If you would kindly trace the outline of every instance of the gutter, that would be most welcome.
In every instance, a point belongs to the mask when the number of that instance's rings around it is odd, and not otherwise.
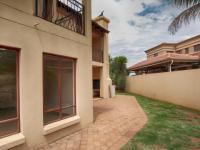
[[[152,63],[144,65],[140,65],[135,67],[133,66],[129,67],[128,70],[133,71],[139,70],[145,68],[146,67],[150,67],[155,66],[166,63],[170,65],[168,65],[169,69],[175,62],[192,62],[190,63],[195,62],[199,62],[200,64],[200,57],[196,59],[191,60],[193,59],[188,60],[186,59],[182,60],[184,59],[179,59],[169,58],[166,60],[165,61],[161,60],[157,62]],[[170,69],[169,70],[170,72]]]

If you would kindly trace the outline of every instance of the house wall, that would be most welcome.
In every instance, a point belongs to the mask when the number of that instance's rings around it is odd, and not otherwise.
[[[147,56],[147,59],[155,57],[154,54],[158,53],[158,56],[164,54],[168,52],[168,51],[175,52],[183,54],[185,54],[185,50],[187,47],[189,51],[189,55],[190,54],[194,53],[194,45],[196,45],[200,44],[200,36],[195,36],[197,37],[194,37],[190,39],[186,40],[176,44],[177,45],[173,45],[163,44],[157,47],[156,47],[150,51],[148,53],[148,51],[146,52]]]
[[[200,110],[200,69],[196,69],[198,70],[189,70],[172,72],[151,74],[145,75],[141,75],[129,77],[127,79],[127,83],[126,90],[127,92],[136,93],[144,96],[163,101],[195,109]]]
[[[10,46],[20,48],[20,61],[19,65],[20,69],[20,116],[21,132],[25,137],[25,144],[12,149],[16,150],[26,150],[30,147],[34,147],[43,144],[51,142],[82,128],[93,121],[93,111],[92,88],[92,66],[91,21],[91,0],[86,0],[83,2],[86,6],[86,36],[81,35],[46,21],[37,17],[33,16],[34,10],[34,0],[0,0],[0,45]],[[77,113],[80,117],[80,123],[58,131],[48,135],[43,135],[44,130],[43,121],[43,69],[42,56],[44,52],[49,53],[76,58],[77,59],[76,70],[76,97]]]
[[[183,50],[184,52],[185,48],[189,48],[189,53],[194,53],[194,45],[200,44],[200,36],[196,36],[198,37],[195,37],[191,39],[189,39],[185,41],[181,42],[178,44],[177,43],[176,50],[176,51]]]
[[[175,46],[169,45],[163,45],[159,47],[152,50],[153,51],[147,52],[146,51],[147,57],[147,59],[152,58],[157,56],[154,56],[154,54],[158,54],[158,56],[165,54],[169,51],[173,51],[171,52],[175,51]]]

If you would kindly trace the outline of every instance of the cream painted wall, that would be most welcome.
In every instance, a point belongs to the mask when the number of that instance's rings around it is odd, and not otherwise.
[[[24,12],[25,13],[32,14],[30,15],[34,14],[34,0],[0,0],[0,3],[3,4],[4,4],[11,7],[19,10]]]
[[[24,145],[14,148],[14,150],[26,150],[30,147],[36,146],[50,142],[69,134],[82,128],[93,121],[93,110],[92,87],[92,66],[91,21],[91,0],[85,0],[84,3],[86,6],[86,36],[80,35],[61,27],[48,22],[32,15],[34,10],[32,0],[29,1],[25,0],[0,0],[0,45],[3,45],[17,47],[21,49],[20,56],[20,115],[21,131],[25,137],[26,142]],[[43,134],[43,79],[42,56],[43,52],[55,54],[72,57],[77,59],[76,78],[76,91],[77,113],[80,116],[81,120],[79,124],[75,125],[45,136]]]
[[[140,75],[127,78],[127,84],[126,91],[128,92],[135,93],[148,97],[155,99],[172,103],[195,109],[200,110],[200,69],[196,69],[198,70],[189,70],[164,73],[160,73],[144,75]]]

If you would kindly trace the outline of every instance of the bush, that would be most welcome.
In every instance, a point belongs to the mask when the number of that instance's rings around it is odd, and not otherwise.
[[[120,91],[125,91],[126,82],[127,70],[127,58],[124,56],[117,56],[119,57],[111,58],[110,59],[110,76],[114,85],[116,85],[116,89]]]

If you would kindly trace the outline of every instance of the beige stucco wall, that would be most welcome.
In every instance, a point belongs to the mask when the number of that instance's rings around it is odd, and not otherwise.
[[[21,132],[25,137],[26,142],[21,146],[14,148],[14,150],[27,150],[27,147],[31,147],[53,141],[79,129],[84,127],[93,121],[93,111],[92,88],[92,55],[91,32],[91,0],[83,1],[86,5],[86,36],[80,35],[61,27],[48,22],[32,15],[34,11],[34,5],[33,0],[0,0],[0,45],[3,45],[17,47],[21,49],[20,54],[20,114]],[[43,52],[55,54],[77,58],[76,79],[76,93],[77,115],[79,115],[81,120],[78,124],[61,130],[46,136],[43,135],[43,80],[42,75],[43,71],[42,64],[42,56]]]
[[[140,75],[127,78],[127,84],[126,91],[128,92],[135,93],[148,97],[159,100],[164,101],[191,108],[200,110],[200,69],[196,69],[198,70],[190,70],[180,71],[165,73],[160,73],[144,75]]]

